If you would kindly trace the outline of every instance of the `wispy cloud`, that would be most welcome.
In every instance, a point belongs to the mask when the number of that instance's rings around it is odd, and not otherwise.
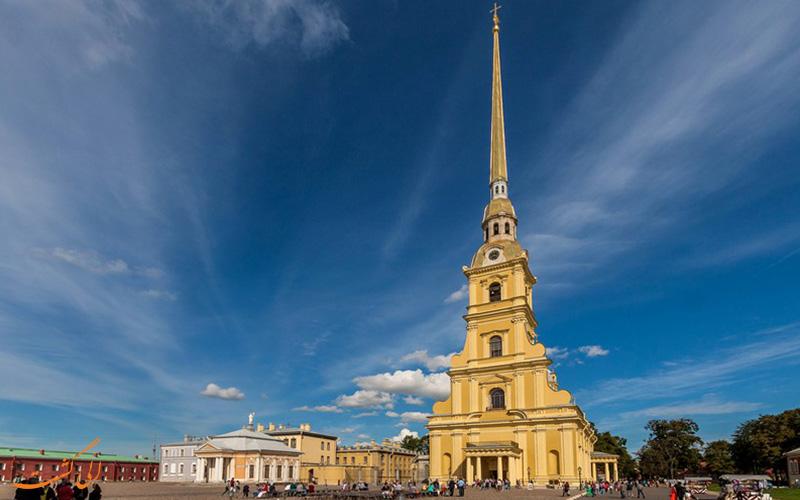
[[[227,44],[236,49],[240,49],[252,45],[260,48],[278,44],[292,44],[298,46],[309,56],[318,55],[327,51],[337,44],[349,39],[349,29],[342,19],[338,9],[331,2],[314,0],[257,0],[245,2],[232,2],[225,0],[205,0],[198,2],[191,2],[189,6],[198,16],[201,21],[219,32]]]
[[[586,396],[585,403],[587,407],[624,401],[639,401],[660,398],[671,398],[678,394],[695,394],[702,393],[711,389],[737,383],[742,375],[757,373],[765,367],[781,361],[795,361],[800,355],[800,330],[794,323],[794,327],[787,329],[777,328],[775,333],[766,337],[750,337],[758,340],[719,349],[710,359],[706,353],[703,357],[689,356],[675,360],[679,367],[693,367],[689,370],[671,367],[640,377],[610,379],[580,393]]]
[[[324,413],[342,413],[343,410],[334,405],[320,405],[312,407],[304,406],[296,407],[291,410],[295,411],[321,412]]]
[[[716,415],[740,413],[745,413],[760,409],[764,406],[762,403],[741,401],[723,401],[714,395],[706,395],[702,399],[687,401],[649,407],[644,409],[621,413],[620,418],[628,420],[644,417],[658,419],[671,419],[694,415]]]
[[[800,36],[794,28],[800,20],[800,13],[788,2],[777,2],[765,7],[745,2],[718,4],[681,3],[677,5],[643,4],[632,14],[613,47],[555,126],[535,164],[557,164],[562,175],[554,178],[550,195],[536,200],[531,212],[539,214],[536,233],[521,237],[543,272],[542,283],[570,284],[579,274],[584,282],[609,262],[653,242],[680,238],[704,216],[693,211],[697,201],[727,188],[755,168],[755,158],[774,144],[776,133],[797,122],[800,115]],[[758,233],[736,233],[711,257],[697,241],[687,243],[701,262],[716,265],[780,250],[800,240],[800,230],[794,224]],[[586,127],[587,123],[603,123],[602,127]],[[676,40],[675,31],[688,34]]]
[[[392,408],[394,404],[394,398],[391,394],[377,390],[359,390],[350,395],[340,395],[336,400],[336,404],[341,407],[350,408]]]
[[[576,350],[584,354],[588,357],[595,357],[604,356],[608,355],[610,351],[607,349],[605,349],[598,345],[589,345],[585,346],[581,346]]]
[[[413,396],[407,396],[403,398],[403,400],[406,404],[413,405],[424,405],[425,401],[421,398]]]

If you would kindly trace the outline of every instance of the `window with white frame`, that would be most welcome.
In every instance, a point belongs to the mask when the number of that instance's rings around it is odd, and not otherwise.
[[[168,473],[169,475],[169,464],[164,464],[164,469],[163,474],[167,475]]]
[[[179,471],[178,469],[179,474],[183,474],[184,472],[184,465],[185,464],[181,463],[179,465]]]
[[[197,465],[196,463],[192,463],[191,466],[191,474],[196,474],[197,470]]]

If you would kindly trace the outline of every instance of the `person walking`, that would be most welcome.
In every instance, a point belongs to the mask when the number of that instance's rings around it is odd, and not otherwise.
[[[565,482],[563,486],[562,498],[563,497],[569,497],[569,493],[570,487],[569,482]]]
[[[457,483],[457,487],[459,492],[459,497],[463,497],[464,495],[465,486],[465,482],[463,478],[459,478]]]
[[[640,480],[636,482],[637,494],[637,499],[640,498],[646,498],[646,497],[643,490],[643,485]]]

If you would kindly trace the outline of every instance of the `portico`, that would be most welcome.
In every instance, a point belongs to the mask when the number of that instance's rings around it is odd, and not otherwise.
[[[518,479],[517,473],[522,455],[522,451],[514,441],[500,441],[498,442],[486,442],[468,443],[463,450],[466,462],[466,478],[470,481],[479,478],[508,479],[514,485]]]

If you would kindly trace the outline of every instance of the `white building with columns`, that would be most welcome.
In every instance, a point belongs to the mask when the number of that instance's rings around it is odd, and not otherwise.
[[[242,482],[255,482],[286,483],[300,480],[301,451],[289,447],[281,440],[251,429],[244,428],[239,430],[215,436],[211,436],[196,450],[197,462],[197,473],[194,482],[221,482],[232,479]]]

